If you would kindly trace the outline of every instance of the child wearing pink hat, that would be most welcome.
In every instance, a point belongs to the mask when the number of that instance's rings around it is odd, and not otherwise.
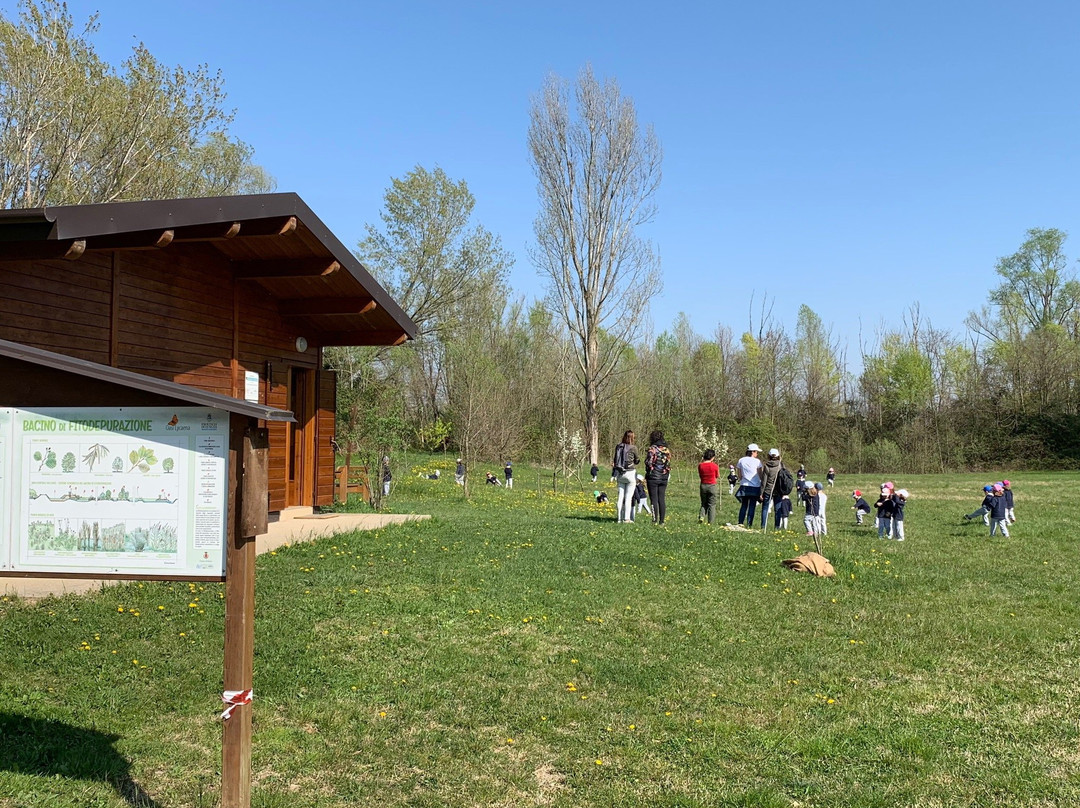
[[[1009,480],[1003,480],[1001,484],[1002,484],[1004,491],[1003,495],[1006,502],[1007,516],[1010,524],[1016,521],[1014,509],[1014,496],[1011,488],[1011,484]]]
[[[994,536],[997,529],[999,529],[1004,537],[1009,538],[1007,510],[1006,501],[1004,495],[1004,489],[1002,483],[997,483],[992,486],[992,495],[990,498],[989,512],[990,522],[990,536]]]
[[[881,485],[880,495],[874,506],[877,512],[876,523],[879,538],[892,538],[892,522],[894,511],[892,496],[894,486],[890,481]]]

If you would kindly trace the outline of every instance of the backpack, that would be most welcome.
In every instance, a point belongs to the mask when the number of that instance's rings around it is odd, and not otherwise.
[[[666,479],[670,473],[670,451],[666,447],[654,446],[649,449],[648,454],[647,470],[662,479]]]
[[[790,495],[794,487],[794,480],[790,471],[782,465],[777,475],[775,486],[775,493],[781,497]]]

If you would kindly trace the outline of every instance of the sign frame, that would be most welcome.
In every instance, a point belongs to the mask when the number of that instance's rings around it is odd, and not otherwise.
[[[206,407],[28,407],[0,409],[0,576],[135,580],[191,580],[220,581],[225,579],[229,484],[230,412]]]

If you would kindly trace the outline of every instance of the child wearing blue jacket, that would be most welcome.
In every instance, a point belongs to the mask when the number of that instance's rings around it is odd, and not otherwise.
[[[1014,496],[1010,481],[1008,480],[1003,480],[1001,484],[1003,486],[1009,523],[1015,523],[1016,519],[1014,509]]]
[[[904,541],[905,537],[904,528],[904,508],[909,497],[909,492],[905,489],[899,489],[891,497],[893,507],[892,526],[892,538],[897,541]]]
[[[1004,495],[1004,487],[1000,484],[995,484],[992,488],[992,494],[989,498],[990,502],[989,506],[990,536],[994,536],[997,529],[999,529],[1004,537],[1009,538],[1008,526],[1007,507]]]
[[[855,501],[853,508],[855,511],[856,525],[862,525],[864,516],[870,513],[871,509],[869,505],[863,497],[861,491],[857,489],[852,492],[852,497]]]
[[[970,521],[981,516],[984,525],[989,525],[990,521],[989,512],[992,499],[993,486],[988,484],[983,487],[984,494],[984,498],[979,508],[969,514],[964,515],[965,520]]]
[[[892,496],[892,487],[890,483],[882,484],[879,498],[875,503],[877,514],[876,520],[878,529],[878,538],[892,538],[892,519],[894,512],[894,508]]]

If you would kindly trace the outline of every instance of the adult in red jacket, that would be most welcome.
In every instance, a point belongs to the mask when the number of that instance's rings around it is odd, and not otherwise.
[[[720,497],[718,483],[720,471],[719,467],[715,461],[715,452],[712,448],[704,451],[703,460],[698,467],[700,482],[700,497],[701,505],[699,513],[699,522],[707,521],[710,525],[714,521]]]

